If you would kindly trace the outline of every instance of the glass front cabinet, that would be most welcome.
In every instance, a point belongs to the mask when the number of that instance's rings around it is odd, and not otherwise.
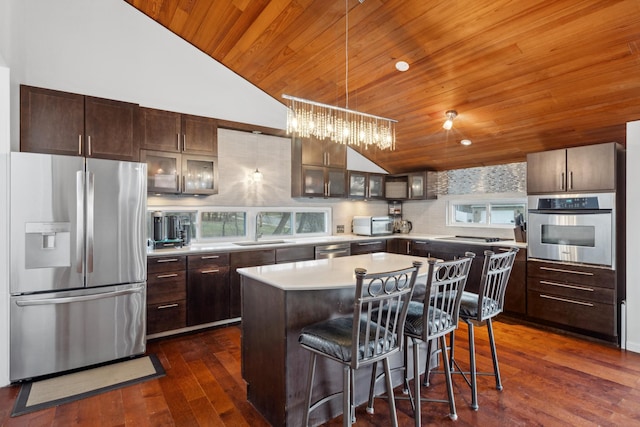
[[[183,194],[204,195],[217,194],[218,188],[217,157],[187,155],[183,154],[157,151],[141,150],[141,161],[147,163],[147,191],[151,194]]]
[[[385,199],[384,187],[384,175],[380,174],[356,171],[349,171],[349,198],[356,199]]]

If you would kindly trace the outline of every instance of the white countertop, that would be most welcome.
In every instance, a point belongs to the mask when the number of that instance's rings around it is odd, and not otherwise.
[[[355,287],[355,268],[364,268],[370,273],[398,270],[411,267],[414,260],[423,262],[418,275],[422,278],[421,282],[426,283],[426,276],[428,268],[428,258],[422,257],[381,252],[376,253],[317,260],[242,268],[236,270],[242,275],[284,290],[322,290]]]
[[[184,255],[196,254],[203,252],[218,252],[241,251],[260,249],[269,249],[300,245],[313,245],[339,243],[351,243],[349,242],[397,238],[417,240],[434,240],[449,241],[445,235],[413,234],[396,234],[380,236],[362,236],[350,234],[301,238],[282,238],[286,243],[270,244],[267,243],[255,245],[245,246],[238,245],[231,241],[223,242],[195,242],[188,246],[180,248],[155,249],[147,248],[147,256]],[[522,248],[526,248],[526,243],[520,243],[513,240],[504,240],[497,242],[464,242],[469,244],[490,245],[501,245],[516,246]],[[462,243],[460,241],[454,240],[449,240],[452,242]],[[264,239],[268,241],[272,239]]]

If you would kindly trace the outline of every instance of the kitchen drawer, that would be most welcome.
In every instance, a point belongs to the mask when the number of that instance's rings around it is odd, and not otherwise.
[[[298,246],[294,247],[280,248],[276,249],[276,263],[281,263],[298,261],[311,260],[315,259],[315,246]]]
[[[209,268],[224,267],[229,265],[229,253],[215,253],[217,254],[212,254],[192,255],[188,256],[188,269],[194,269]]]
[[[148,276],[147,285],[147,304],[156,304],[164,302],[186,298],[186,271],[175,271],[171,272],[154,273]]]
[[[582,284],[591,286],[615,289],[616,283],[615,271],[610,269],[570,264],[554,263],[550,263],[535,261],[528,261],[527,266],[528,277],[535,277],[561,283]]]
[[[166,256],[162,257],[147,257],[147,272],[149,278],[152,273],[172,271],[182,270],[186,270],[186,256]]]
[[[615,305],[562,297],[538,291],[528,290],[527,314],[532,317],[551,322],[598,333],[610,336],[616,336],[616,318]]]
[[[531,277],[528,283],[528,289],[545,294],[553,295],[565,298],[583,301],[597,302],[607,304],[615,304],[615,293],[614,289],[600,287],[576,283],[571,283],[563,282],[553,279],[543,279],[536,277]]]
[[[374,240],[370,241],[355,242],[351,243],[351,255],[365,254],[369,253],[380,252],[386,252],[386,240]]]
[[[186,300],[182,299],[180,300],[168,301],[163,303],[153,304],[147,304],[147,334],[152,334],[160,332],[182,328],[186,327]]]

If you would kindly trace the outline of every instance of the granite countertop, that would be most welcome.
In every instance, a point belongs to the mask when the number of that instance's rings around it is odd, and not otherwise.
[[[417,277],[425,281],[428,269],[428,258],[408,255],[404,255],[382,252],[368,254],[290,263],[241,268],[236,271],[242,275],[284,290],[321,290],[354,287],[356,282],[355,273],[355,267],[364,268],[370,273],[398,270],[411,267],[413,260],[423,262]]]
[[[179,255],[187,255],[196,254],[204,252],[234,252],[245,251],[253,249],[273,249],[283,247],[345,243],[396,238],[416,240],[429,240],[448,241],[457,243],[461,243],[460,240],[452,239],[454,236],[424,234],[396,234],[380,236],[362,236],[350,234],[300,238],[264,239],[259,244],[246,240],[219,242],[195,242],[188,246],[180,248],[173,248],[159,249],[147,248],[147,255],[151,257],[156,256]],[[465,241],[464,244],[491,245],[499,245],[516,246],[522,248],[526,248],[526,243],[516,242],[513,240],[503,240],[496,242],[486,242],[478,240],[479,241]],[[270,242],[282,242],[280,243],[268,243]],[[249,245],[240,244],[245,242]]]

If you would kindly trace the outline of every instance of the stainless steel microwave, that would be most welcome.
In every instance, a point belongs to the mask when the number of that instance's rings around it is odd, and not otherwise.
[[[354,216],[352,224],[354,234],[366,236],[388,235],[393,233],[393,220],[387,216],[382,216],[378,217],[374,216]]]

